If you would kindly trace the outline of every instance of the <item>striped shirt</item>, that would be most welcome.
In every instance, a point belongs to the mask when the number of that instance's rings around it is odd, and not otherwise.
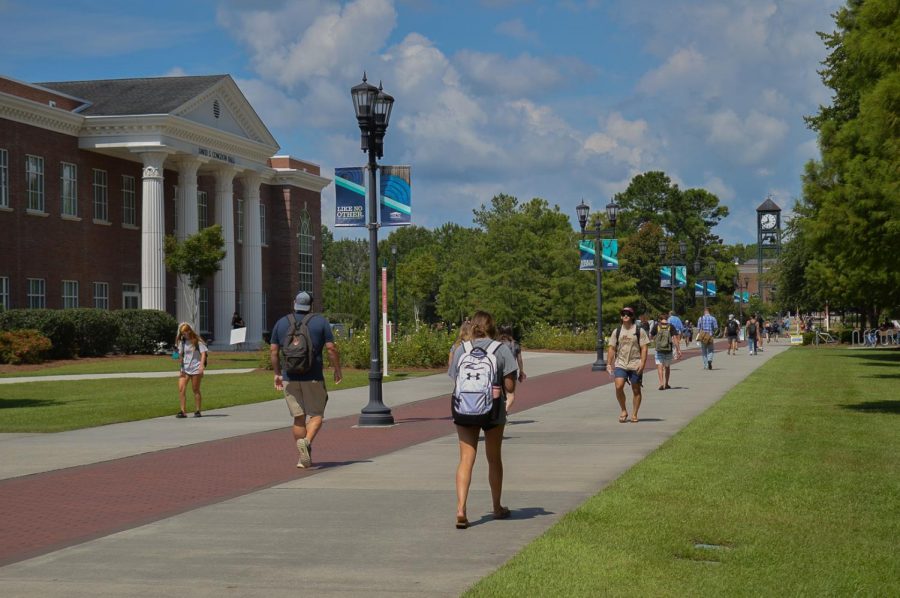
[[[704,314],[698,321],[697,325],[700,330],[713,334],[718,327],[717,320],[713,316],[708,314]]]

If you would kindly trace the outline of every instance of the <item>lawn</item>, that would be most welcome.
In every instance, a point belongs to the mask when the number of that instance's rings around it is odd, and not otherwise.
[[[96,374],[138,372],[157,372],[178,370],[178,363],[168,355],[150,356],[136,356],[126,356],[64,360],[59,360],[36,366],[18,367],[6,366],[7,371],[0,374],[0,378],[24,376],[39,376],[81,374]],[[209,370],[259,367],[260,352],[209,352]]]
[[[480,581],[466,596],[900,596],[900,481],[898,417],[900,413],[900,350],[794,348],[772,359],[672,439],[605,489],[563,519],[494,574]]]
[[[173,378],[108,379],[100,380],[32,382],[0,385],[0,432],[55,432],[177,414],[178,408],[177,378]],[[202,384],[203,410],[267,401],[284,396],[273,388],[272,371],[258,370],[250,373],[213,375],[204,377]],[[343,369],[342,389],[368,385],[368,370]],[[146,369],[134,369],[144,360],[130,360],[131,367],[112,371],[157,371],[155,358],[148,358]],[[435,371],[415,371],[411,372],[392,372],[385,382],[435,373]],[[330,371],[326,371],[326,382],[329,389],[335,390]],[[189,388],[187,402],[189,408],[193,407],[193,398]],[[78,370],[71,364],[75,370],[66,373],[92,373]],[[110,362],[106,368],[123,367]],[[231,367],[254,367],[250,364]],[[171,359],[169,359],[168,370],[172,370]]]

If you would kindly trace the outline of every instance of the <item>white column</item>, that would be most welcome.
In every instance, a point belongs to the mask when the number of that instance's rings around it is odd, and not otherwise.
[[[260,189],[261,177],[256,173],[250,173],[243,176],[244,195],[242,273],[242,317],[247,327],[247,339],[254,347],[262,338],[262,279],[260,215]]]
[[[141,299],[141,309],[166,310],[165,262],[164,239],[165,230],[164,225],[164,199],[163,166],[166,156],[166,152],[141,152],[143,162],[142,191]]]
[[[215,344],[220,347],[228,347],[230,338],[231,320],[235,307],[235,242],[233,208],[233,182],[235,171],[229,168],[221,168],[216,173],[216,199],[215,210],[217,223],[221,225],[225,243],[224,248],[226,253],[220,269],[214,276],[214,302],[215,314],[213,335]]]
[[[181,241],[198,232],[198,188],[197,173],[202,161],[187,156],[178,160],[179,175],[177,208],[178,212],[176,237]],[[176,295],[176,316],[179,322],[189,321],[196,330],[199,322],[195,320],[192,310],[192,306],[198,306],[198,294],[195,290],[192,294],[179,277]]]

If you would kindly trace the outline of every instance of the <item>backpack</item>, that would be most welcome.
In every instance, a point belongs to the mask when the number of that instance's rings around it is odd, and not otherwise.
[[[737,321],[733,319],[728,321],[727,325],[727,330],[730,335],[737,335],[739,330],[739,325]]]
[[[662,352],[667,353],[673,351],[673,346],[671,336],[671,326],[667,324],[661,324],[657,326],[656,343],[656,348],[657,352]]]
[[[316,314],[309,313],[298,323],[294,314],[289,314],[288,319],[290,323],[290,327],[282,343],[281,348],[284,358],[284,372],[290,376],[298,376],[306,374],[312,370],[314,362],[314,348],[307,322]]]
[[[619,344],[619,339],[621,328],[621,326],[618,326],[613,333],[616,341],[615,347],[614,360],[617,359],[620,345]],[[641,331],[644,329],[640,326],[635,326],[635,335],[640,347]]]
[[[757,325],[754,323],[748,323],[747,326],[747,336],[750,337],[755,337],[757,333]]]
[[[462,346],[464,351],[457,362],[457,374],[451,404],[451,409],[454,423],[466,426],[486,426],[498,415],[501,401],[494,399],[492,386],[498,384],[496,352],[502,344],[497,341],[492,341],[486,350],[473,345],[471,341],[465,341]]]

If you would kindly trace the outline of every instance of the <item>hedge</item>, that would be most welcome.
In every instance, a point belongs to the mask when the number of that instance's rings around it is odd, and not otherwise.
[[[120,310],[111,312],[119,323],[119,333],[115,343],[117,350],[122,353],[129,354],[153,354],[158,352],[161,347],[169,347],[173,344],[177,331],[178,324],[175,318],[166,312],[157,310]]]

